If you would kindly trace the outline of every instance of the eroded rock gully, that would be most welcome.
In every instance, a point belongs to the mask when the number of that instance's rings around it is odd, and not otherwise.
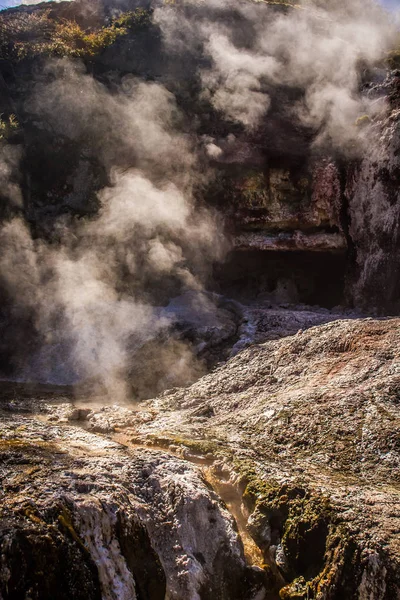
[[[0,591],[3,598],[123,598],[225,599],[297,598],[387,600],[400,596],[398,401],[400,321],[396,319],[372,320],[353,319],[333,322],[248,348],[187,389],[172,391],[136,406],[99,406],[70,398],[58,390],[12,386],[2,396],[1,468],[2,498]]]
[[[233,519],[198,469],[185,460],[164,452],[127,447],[75,427],[46,424],[42,418],[5,416],[0,445],[2,462],[2,511],[0,589],[3,598],[97,598],[112,599],[215,598],[254,597],[266,587],[264,571],[246,565],[242,543]]]

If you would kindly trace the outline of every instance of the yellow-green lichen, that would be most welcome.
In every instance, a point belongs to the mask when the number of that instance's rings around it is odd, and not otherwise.
[[[62,506],[60,512],[57,517],[58,522],[61,526],[80,547],[86,552],[88,552],[86,547],[74,528],[72,516],[70,512],[66,507]]]
[[[358,127],[364,127],[370,124],[371,122],[371,120],[369,116],[365,114],[357,118],[355,125]]]

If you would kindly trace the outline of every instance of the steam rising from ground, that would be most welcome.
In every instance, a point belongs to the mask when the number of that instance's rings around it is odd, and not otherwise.
[[[0,232],[0,270],[3,284],[13,302],[13,318],[28,318],[41,337],[40,351],[19,366],[27,379],[38,375],[54,383],[100,378],[111,398],[129,396],[128,384],[131,354],[169,325],[169,318],[157,308],[152,292],[155,287],[167,303],[173,289],[202,291],[208,266],[223,256],[225,247],[213,215],[194,206],[194,188],[205,183],[209,174],[199,162],[199,151],[193,136],[184,133],[185,125],[172,93],[159,83],[146,83],[129,76],[109,89],[87,74],[82,64],[61,60],[51,62],[36,83],[35,90],[26,107],[31,114],[46,122],[55,136],[61,136],[94,150],[107,173],[111,184],[99,193],[99,212],[95,218],[57,223],[57,244],[34,239],[22,216],[5,223]],[[326,7],[304,2],[298,8],[282,11],[261,4],[212,0],[201,3],[189,2],[158,6],[154,16],[161,29],[168,52],[185,57],[186,53],[202,57],[199,73],[203,94],[221,114],[251,130],[260,124],[268,112],[275,90],[281,86],[303,90],[303,97],[290,107],[292,118],[315,129],[317,142],[346,151],[360,141],[361,133],[353,126],[356,119],[377,109],[370,99],[359,93],[360,65],[372,65],[392,45],[394,33],[383,11],[367,0],[336,1]],[[11,175],[18,157],[6,146],[2,148],[0,180],[14,206],[22,206],[21,193]],[[194,369],[188,348],[176,344],[171,357],[163,358],[165,369]],[[208,153],[215,157],[223,151],[216,145],[208,142]]]
[[[150,293],[152,283],[162,290],[172,279],[179,291],[203,289],[202,272],[211,261],[221,257],[224,245],[217,234],[215,221],[210,213],[194,210],[193,186],[203,178],[197,168],[195,152],[188,137],[178,132],[174,122],[180,118],[172,95],[161,85],[125,80],[122,88],[112,93],[84,72],[81,65],[62,61],[50,65],[52,83],[38,83],[28,109],[49,122],[56,134],[81,141],[89,136],[110,175],[110,185],[99,193],[100,208],[96,218],[82,220],[64,227],[59,223],[60,244],[49,244],[32,238],[27,225],[18,218],[5,225],[1,232],[1,271],[8,290],[16,300],[17,311],[33,315],[35,327],[44,338],[38,357],[23,372],[28,378],[40,374],[42,378],[59,382],[100,378],[110,397],[122,399],[128,393],[126,383],[129,360],[134,351],[170,324],[170,319],[160,314]],[[179,363],[183,372],[194,368],[186,347],[176,344],[170,362]],[[132,165],[129,169],[112,166],[119,163]]]
[[[180,53],[186,47],[198,52],[199,47],[209,61],[209,67],[202,68],[200,73],[204,94],[218,110],[234,121],[239,121],[250,129],[258,125],[270,106],[270,95],[277,86],[286,86],[303,90],[304,98],[292,105],[292,115],[305,125],[313,127],[317,131],[316,144],[328,143],[341,149],[354,143],[360,136],[354,125],[357,118],[366,114],[372,115],[378,108],[371,100],[359,94],[360,72],[383,57],[385,52],[393,48],[396,32],[386,13],[374,1],[340,0],[333,2],[312,2],[304,0],[293,9],[269,7],[263,3],[210,1],[204,4],[189,0],[176,7],[159,7],[156,11],[156,18],[162,29],[168,49]]]

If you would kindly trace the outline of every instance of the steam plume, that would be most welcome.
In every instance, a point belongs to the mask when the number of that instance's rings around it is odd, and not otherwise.
[[[28,228],[21,218],[16,218],[1,229],[1,245],[5,250],[1,259],[1,271],[6,288],[15,300],[20,313],[29,315],[42,339],[40,350],[30,364],[20,365],[24,376],[30,378],[36,373],[46,380],[63,383],[99,378],[111,397],[124,398],[128,393],[126,381],[130,355],[171,323],[170,318],[161,315],[155,305],[160,291],[174,281],[175,294],[187,290],[201,290],[203,286],[202,273],[208,264],[222,255],[224,243],[219,242],[212,214],[194,209],[193,191],[195,184],[202,180],[194,148],[188,136],[179,132],[178,123],[181,117],[171,94],[160,85],[140,82],[128,77],[116,92],[112,93],[84,72],[82,65],[61,60],[50,64],[44,80],[37,83],[34,95],[28,103],[28,109],[50,125],[55,133],[81,143],[89,137],[109,174],[110,185],[99,193],[99,210],[96,217],[58,225],[61,243],[51,244],[32,239]],[[175,360],[186,370],[191,369],[187,348],[174,344]]]
[[[360,94],[360,72],[383,58],[386,51],[393,47],[396,31],[387,14],[374,1],[340,0],[333,2],[312,2],[304,0],[292,8],[281,6],[267,6],[263,3],[212,0],[205,5],[188,0],[176,6],[156,8],[155,17],[163,32],[166,45],[171,52],[179,53],[183,50],[204,54],[210,65],[199,70],[203,92],[217,110],[222,111],[229,119],[240,122],[250,130],[261,123],[270,105],[270,96],[283,86],[303,91],[303,97],[291,107],[292,118],[316,130],[316,144],[328,144],[342,150],[359,140],[362,136],[355,126],[356,119],[364,114],[372,115],[377,108],[367,96]]]
[[[82,63],[65,60],[50,61],[36,82],[34,92],[26,104],[26,111],[54,134],[84,149],[89,146],[103,166],[110,183],[98,194],[99,211],[95,217],[81,219],[61,218],[55,223],[57,243],[34,239],[25,220],[17,216],[0,230],[0,276],[8,297],[13,299],[10,318],[30,325],[40,340],[20,358],[19,374],[28,378],[38,374],[45,380],[62,383],[99,378],[110,396],[122,398],[128,394],[130,359],[135,350],[153,339],[168,326],[171,319],[156,306],[167,303],[172,295],[187,290],[202,291],[208,266],[222,257],[225,247],[212,214],[195,206],[195,190],[206,182],[210,171],[200,159],[199,142],[177,106],[174,95],[161,83],[151,83],[129,76],[108,87],[88,75]],[[210,0],[203,4],[188,0],[174,5],[158,4],[153,17],[161,30],[168,55],[180,57],[182,65],[189,56],[197,59],[201,95],[223,116],[250,131],[262,124],[273,101],[278,102],[282,88],[299,92],[287,110],[292,121],[314,129],[316,144],[346,152],[362,151],[363,132],[353,124],[361,115],[372,115],[381,107],[360,91],[360,72],[374,65],[392,45],[395,33],[386,13],[370,0],[305,2],[291,9],[250,2]],[[17,210],[22,207],[22,197],[14,171],[19,156],[4,143],[1,150],[0,179],[3,189]],[[172,359],[162,357],[167,367],[191,369],[187,349],[176,344]],[[207,154],[215,159],[223,152],[212,137],[202,136]]]

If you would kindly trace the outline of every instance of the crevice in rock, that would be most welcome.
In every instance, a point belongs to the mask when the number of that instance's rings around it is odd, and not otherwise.
[[[128,567],[134,577],[137,600],[164,600],[166,592],[166,577],[158,556],[151,544],[148,532],[143,524],[139,520],[129,519],[122,512],[118,512],[117,516],[116,531],[122,554],[126,561]]]
[[[170,440],[157,439],[147,443],[137,444],[127,440],[122,433],[112,437],[119,443],[123,443],[128,448],[155,449],[180,458],[199,468],[207,485],[211,488],[223,505],[228,510],[234,521],[243,546],[244,555],[247,565],[248,574],[244,581],[233,576],[233,587],[231,591],[224,590],[229,597],[240,598],[250,598],[254,600],[280,600],[279,591],[287,583],[281,573],[269,550],[269,545],[266,546],[259,542],[251,527],[249,519],[251,512],[244,501],[244,492],[247,486],[230,480],[231,472],[225,472],[216,466],[216,457],[209,453],[205,456],[199,449],[180,447],[171,447]],[[209,582],[204,588],[201,598],[213,600],[224,599],[224,595],[217,595],[223,592],[221,586],[214,588],[210,597]],[[254,597],[249,593],[253,586],[260,588],[258,592]],[[223,570],[222,565],[214,569],[216,573]],[[232,592],[238,584],[237,592]],[[240,589],[244,584],[247,589]]]
[[[357,261],[357,248],[350,233],[351,225],[350,204],[350,200],[346,191],[347,177],[348,179],[349,174],[355,167],[355,165],[350,166],[345,163],[341,163],[338,170],[340,185],[340,198],[339,221],[342,232],[346,240],[347,246],[346,258],[345,281],[344,293],[347,304],[351,306],[354,304],[351,292],[349,288],[356,275]]]
[[[60,532],[57,527],[37,518],[35,523],[33,514],[30,523],[24,516],[31,514],[27,513],[11,519],[3,519],[0,531],[0,596],[5,600],[24,600],[28,597],[32,600],[69,600],[73,598],[77,600],[101,600],[100,586],[96,567],[91,558],[74,540]]]
[[[203,471],[205,479],[225,505],[234,518],[243,543],[244,551],[246,559],[249,565],[263,568],[265,564],[265,558],[263,553],[249,533],[247,526],[247,522],[249,515],[246,511],[242,503],[242,495],[235,485],[234,485],[227,479],[224,481],[223,477],[218,477],[213,469],[209,467],[204,467]]]
[[[330,308],[343,304],[346,266],[346,256],[344,252],[274,252],[251,250],[253,251],[233,251],[225,265],[217,270],[215,279],[219,282],[218,288],[221,293],[246,303],[256,300],[261,300],[267,304],[275,305],[284,304],[300,304]]]

